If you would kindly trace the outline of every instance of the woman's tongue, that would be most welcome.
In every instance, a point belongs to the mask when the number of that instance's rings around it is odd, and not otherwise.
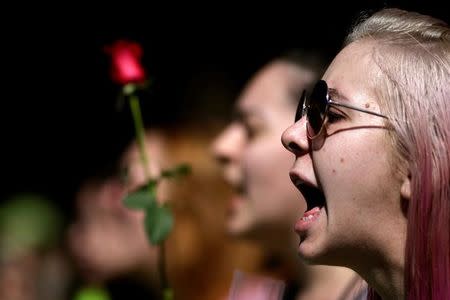
[[[298,220],[295,226],[295,230],[301,235],[305,233],[313,224],[319,217],[321,213],[321,208],[317,206],[305,212],[302,217]]]

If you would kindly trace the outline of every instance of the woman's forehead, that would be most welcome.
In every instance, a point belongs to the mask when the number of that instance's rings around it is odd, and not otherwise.
[[[337,91],[347,99],[355,101],[359,98],[367,100],[374,100],[376,94],[374,88],[374,78],[379,77],[379,69],[373,58],[373,42],[360,41],[352,43],[339,52],[324,74],[323,78],[327,83],[330,89]]]
[[[369,75],[369,74],[375,66],[375,62],[373,59],[374,47],[374,43],[369,41],[358,41],[350,44],[340,51],[333,60],[325,72],[323,77],[324,79],[330,77],[331,75],[345,77],[360,77]]]

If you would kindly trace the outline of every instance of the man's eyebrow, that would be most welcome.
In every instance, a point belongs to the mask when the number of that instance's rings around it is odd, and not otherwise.
[[[329,98],[330,96],[331,100],[338,101],[348,101],[346,102],[350,101],[336,89],[333,88],[329,88],[328,90]]]

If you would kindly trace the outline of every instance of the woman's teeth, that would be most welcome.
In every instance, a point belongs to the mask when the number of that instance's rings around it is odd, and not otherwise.
[[[309,216],[305,216],[301,218],[303,222],[304,221],[308,221],[313,219],[317,216],[310,215]]]

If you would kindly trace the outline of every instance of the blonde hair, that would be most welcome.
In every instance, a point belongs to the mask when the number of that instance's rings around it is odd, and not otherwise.
[[[411,299],[450,299],[450,120],[450,30],[446,23],[433,17],[397,9],[384,9],[359,23],[347,37],[345,45],[355,42],[370,40],[374,42],[373,59],[383,75],[375,79],[379,103],[384,114],[388,115],[393,130],[393,144],[399,159],[407,168],[411,179],[411,197],[408,207],[408,224],[405,265],[405,295]]]

